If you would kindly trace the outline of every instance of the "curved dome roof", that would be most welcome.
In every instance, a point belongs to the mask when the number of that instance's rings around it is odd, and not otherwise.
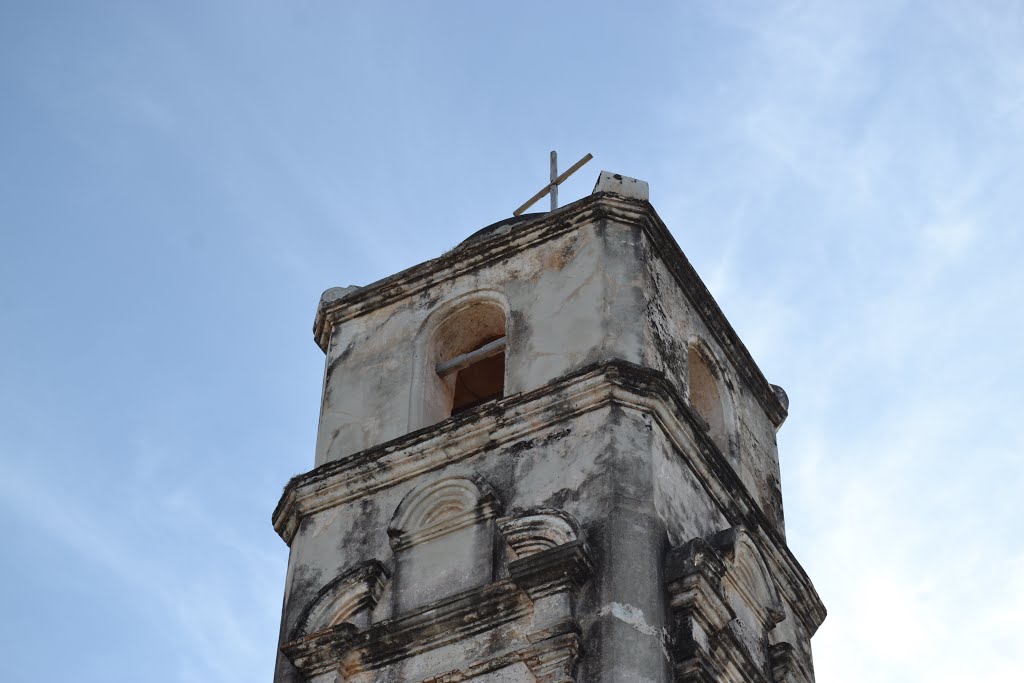
[[[472,242],[477,241],[493,234],[504,234],[510,231],[514,227],[528,222],[546,214],[545,212],[535,212],[507,218],[491,224],[475,232],[458,244],[456,250]]]

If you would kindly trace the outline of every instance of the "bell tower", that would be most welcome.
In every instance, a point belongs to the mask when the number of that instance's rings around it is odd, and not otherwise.
[[[775,434],[787,416],[788,400],[780,388],[769,384],[648,200],[647,183],[602,171],[592,195],[548,213],[523,215],[484,228],[444,255],[365,286],[328,289],[317,307],[313,338],[327,356],[314,469],[289,481],[273,515],[273,526],[290,548],[275,683],[666,682],[672,681],[786,683],[814,681],[810,639],[826,615],[823,604],[786,543]]]

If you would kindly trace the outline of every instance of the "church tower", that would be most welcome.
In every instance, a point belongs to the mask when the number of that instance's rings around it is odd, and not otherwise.
[[[484,228],[442,256],[365,286],[328,289],[317,307],[313,338],[327,356],[314,469],[289,481],[273,515],[273,525],[290,549],[275,683],[636,682],[812,683],[810,639],[826,615],[812,584],[786,543],[775,434],[787,416],[787,395],[765,378],[650,203],[646,182],[602,172],[592,195],[548,213],[519,216]]]

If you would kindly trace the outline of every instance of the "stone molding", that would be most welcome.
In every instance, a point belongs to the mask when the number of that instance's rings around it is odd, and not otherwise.
[[[669,605],[677,625],[677,633],[674,638],[677,662],[684,661],[693,656],[696,650],[701,651],[708,648],[716,634],[724,630],[733,616],[732,611],[720,590],[721,579],[725,572],[725,566],[720,556],[706,541],[698,538],[670,551],[665,560],[665,580],[670,599]],[[678,623],[686,621],[688,631],[686,639],[680,637]]]
[[[576,683],[576,679],[572,672],[581,653],[581,641],[578,632],[567,632],[538,642],[523,651],[523,660],[533,675],[537,683]]]
[[[381,621],[361,630],[348,623],[343,623],[285,644],[282,650],[304,677],[308,678],[337,669],[347,678],[358,672],[380,668],[401,659],[466,638],[525,616],[529,613],[529,599],[514,582],[505,580],[451,596],[395,618]]]
[[[508,564],[509,577],[529,596],[535,608],[526,638],[534,645],[525,662],[539,683],[565,683],[576,681],[572,674],[581,649],[577,616],[575,612],[578,593],[593,573],[594,566],[591,553],[584,540],[581,526],[569,513],[555,509],[533,509],[513,518],[505,518],[499,522],[499,529],[518,557]]]
[[[762,621],[763,642],[768,643],[768,632],[786,617],[780,604],[775,608],[759,604],[764,597],[756,594],[756,585],[771,578],[753,574],[744,564],[746,552],[760,553],[757,540],[741,528],[731,528],[705,539],[696,538],[670,551],[666,557],[665,574],[674,626],[672,635],[677,681],[756,683],[811,683],[815,679],[790,643],[780,642],[767,646],[764,664],[756,663],[730,627],[737,617],[726,596],[727,589],[738,594]]]
[[[629,199],[609,193],[596,193],[559,209],[520,224],[507,231],[496,231],[478,239],[465,242],[446,254],[349,292],[342,297],[322,299],[316,313],[313,332],[316,343],[326,353],[334,326],[400,300],[433,288],[444,282],[507,258],[512,254],[531,248],[584,226],[606,220],[638,227],[643,231],[685,295],[689,299],[724,352],[757,399],[776,428],[783,423],[788,412],[663,221],[649,202]]]
[[[321,588],[302,612],[297,620],[291,636],[293,640],[336,623],[351,621],[353,616],[361,612],[370,612],[376,605],[390,577],[390,571],[378,560],[371,560],[362,563],[338,576]]]
[[[534,600],[556,593],[577,590],[587,581],[593,570],[593,563],[589,549],[582,541],[577,540],[510,562],[508,566],[510,578]]]
[[[732,526],[744,526],[757,542],[766,563],[784,588],[786,600],[812,635],[825,618],[825,609],[804,570],[723,455],[701,427],[701,421],[676,388],[662,373],[620,360],[590,365],[533,391],[486,404],[432,426],[323,465],[289,481],[273,515],[274,528],[289,545],[305,517],[363,497],[425,473],[488,451],[497,451],[537,432],[610,404],[651,416],[708,491]]]
[[[769,630],[785,619],[785,612],[776,587],[756,541],[743,527],[733,527],[716,534],[710,539],[711,543],[723,556],[729,570],[723,580],[742,597],[755,613],[764,629]],[[759,596],[756,592],[759,585],[766,595]]]
[[[813,672],[805,666],[802,658],[798,657],[794,648],[790,643],[780,642],[774,644],[770,647],[769,654],[774,683],[814,683]]]
[[[538,683],[576,683],[576,679],[570,674],[580,653],[580,637],[577,632],[563,634],[517,650],[504,651],[497,655],[473,661],[462,668],[430,676],[419,683],[461,683],[497,670],[520,663],[525,664]]]
[[[523,558],[582,538],[582,532],[577,521],[564,511],[546,508],[536,508],[515,516],[504,517],[497,520],[498,528],[518,558]]]
[[[345,679],[362,672],[376,670],[412,656],[492,630],[508,623],[531,618],[535,605],[556,590],[576,591],[588,577],[593,565],[582,541],[573,541],[514,561],[510,566],[511,578],[445,598],[395,618],[378,622],[361,629],[350,623],[341,623],[294,639],[282,646],[282,651],[306,680],[335,670]],[[547,624],[545,629],[524,628],[525,636],[501,652],[459,670],[433,676],[425,681],[446,683],[463,680],[522,661],[542,683],[574,683],[572,672],[580,652],[579,626],[569,610],[555,624]]]
[[[461,478],[446,478],[415,489],[400,503],[387,530],[392,548],[396,552],[409,547],[430,541],[458,530],[493,518],[498,514],[500,506],[494,493],[484,481]]]
[[[726,573],[726,566],[719,553],[703,539],[694,539],[679,548],[672,550],[666,559],[666,584],[670,597],[673,627],[672,638],[675,680],[681,683],[770,683],[772,682],[750,657],[728,626],[735,616],[723,593],[722,580]]]

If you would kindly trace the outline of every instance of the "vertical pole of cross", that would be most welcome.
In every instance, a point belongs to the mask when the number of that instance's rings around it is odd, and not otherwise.
[[[557,166],[557,152],[553,150],[550,153],[550,179],[551,183],[550,188],[550,201],[551,211],[557,210],[558,205],[558,186],[555,181],[558,179]]]

